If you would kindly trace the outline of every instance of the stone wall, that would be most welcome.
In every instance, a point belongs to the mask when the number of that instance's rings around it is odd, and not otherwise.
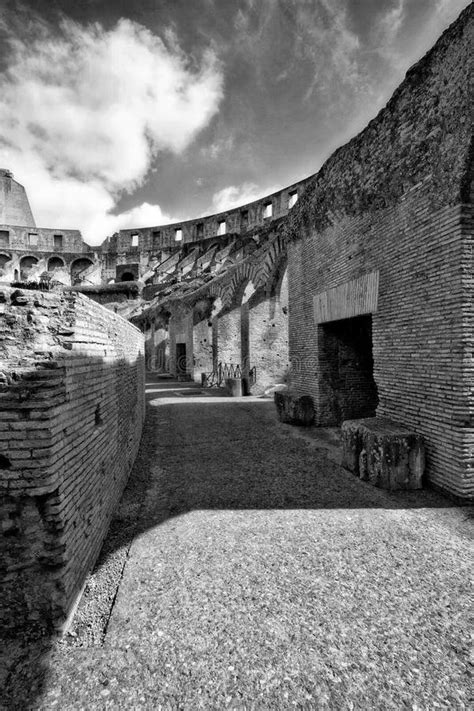
[[[0,296],[0,402],[0,509],[2,525],[0,568],[2,591],[0,602],[0,625],[7,635],[21,626],[37,625],[50,630],[63,622],[82,587],[86,574],[95,562],[114,510],[121,496],[138,449],[144,416],[144,359],[143,336],[134,326],[80,294],[69,292],[59,294],[3,289]]]
[[[28,225],[34,227],[35,223],[26,192],[25,188],[14,179],[12,173],[6,169],[0,169],[0,223],[8,223],[14,225]]]
[[[365,130],[330,158],[297,206],[289,231],[289,283],[291,383],[295,393],[314,397],[317,425],[334,424],[328,416],[324,307],[338,319],[371,313],[373,373],[378,393],[377,414],[399,422],[425,437],[428,478],[432,483],[462,498],[472,497],[474,480],[474,432],[472,380],[473,314],[472,207],[469,203],[472,174],[469,86],[470,52],[473,12],[471,5],[421,62],[413,68],[388,105]]]

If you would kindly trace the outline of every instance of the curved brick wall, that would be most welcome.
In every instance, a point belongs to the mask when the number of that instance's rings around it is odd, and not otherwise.
[[[343,339],[329,324],[357,316],[371,315],[373,373],[378,392],[377,415],[388,416],[423,435],[427,449],[427,477],[432,483],[461,498],[471,498],[474,488],[474,401],[472,389],[474,332],[472,247],[473,243],[471,117],[472,36],[474,12],[471,4],[440,39],[433,49],[411,70],[386,107],[361,134],[336,152],[311,182],[288,221],[289,284],[291,384],[298,394],[310,394],[315,400],[318,425],[333,425],[357,415],[357,368],[335,371],[328,361],[328,351],[336,360],[349,358]]]
[[[143,336],[134,326],[80,294],[65,291],[62,295],[4,289],[0,293],[0,517],[2,524],[0,571],[2,594],[0,601],[0,626],[7,635],[24,624],[51,628],[64,620],[98,554],[112,515],[127,481],[139,445],[144,413],[144,353]]]

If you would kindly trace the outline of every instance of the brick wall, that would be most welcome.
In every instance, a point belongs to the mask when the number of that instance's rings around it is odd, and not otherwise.
[[[264,392],[266,388],[275,384],[286,382],[289,363],[288,330],[288,281],[286,271],[283,278],[272,294],[266,294],[259,291],[249,300],[248,336],[249,342],[249,368],[256,367],[256,383],[252,390],[252,394],[259,394]]]
[[[112,515],[124,488],[139,445],[144,413],[144,359],[142,334],[129,323],[80,294],[69,292],[62,294],[31,292],[20,293],[5,288],[0,295],[1,364],[0,411],[0,506],[2,525],[0,574],[2,579],[2,597],[0,601],[0,625],[7,634],[24,625],[56,626],[64,620],[98,554]]]
[[[327,328],[317,320],[314,297],[319,306],[329,303],[331,293],[341,300],[339,318],[343,318],[344,308],[354,316],[354,302],[366,304],[377,301],[360,293],[360,278],[378,272],[378,302],[372,309],[373,373],[378,393],[377,414],[390,417],[423,435],[427,449],[427,478],[435,485],[462,498],[471,497],[474,489],[472,359],[473,336],[472,275],[472,206],[470,194],[472,171],[469,83],[472,59],[470,53],[474,10],[470,5],[440,39],[433,49],[411,70],[388,104],[363,132],[329,158],[296,207],[289,224],[289,287],[291,384],[297,393],[314,396],[318,425],[333,424],[328,406]]]

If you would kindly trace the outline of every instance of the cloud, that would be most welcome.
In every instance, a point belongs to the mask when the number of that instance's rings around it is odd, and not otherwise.
[[[143,182],[152,161],[162,151],[182,153],[217,112],[223,94],[221,69],[212,51],[204,52],[199,65],[190,61],[179,48],[176,38],[168,32],[165,42],[137,23],[123,19],[107,31],[99,24],[84,26],[65,19],[57,30],[38,19],[21,31],[14,32],[5,25],[1,29],[7,34],[10,50],[8,69],[0,75],[0,164],[13,170],[18,180],[27,186],[38,224],[48,226],[81,228],[87,238],[96,242],[105,238],[97,232],[102,226],[120,224],[120,218],[110,214],[122,191],[132,191]],[[143,204],[135,215],[160,215],[160,207]]]
[[[276,192],[278,188],[273,186],[263,189],[254,183],[250,182],[246,182],[238,186],[227,186],[214,194],[212,200],[212,212],[221,212],[244,205]]]

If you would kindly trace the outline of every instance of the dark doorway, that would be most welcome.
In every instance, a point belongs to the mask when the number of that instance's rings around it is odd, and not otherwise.
[[[377,388],[373,374],[372,335],[372,318],[370,314],[358,317],[336,321],[321,325],[318,330],[319,352],[320,391],[321,395],[320,408],[321,425],[332,426],[339,425],[345,420],[375,416],[378,402]]]
[[[186,375],[187,370],[186,357],[186,343],[176,343],[176,375]]]
[[[124,272],[121,277],[121,280],[122,282],[133,281],[135,280],[133,273],[129,272]]]

